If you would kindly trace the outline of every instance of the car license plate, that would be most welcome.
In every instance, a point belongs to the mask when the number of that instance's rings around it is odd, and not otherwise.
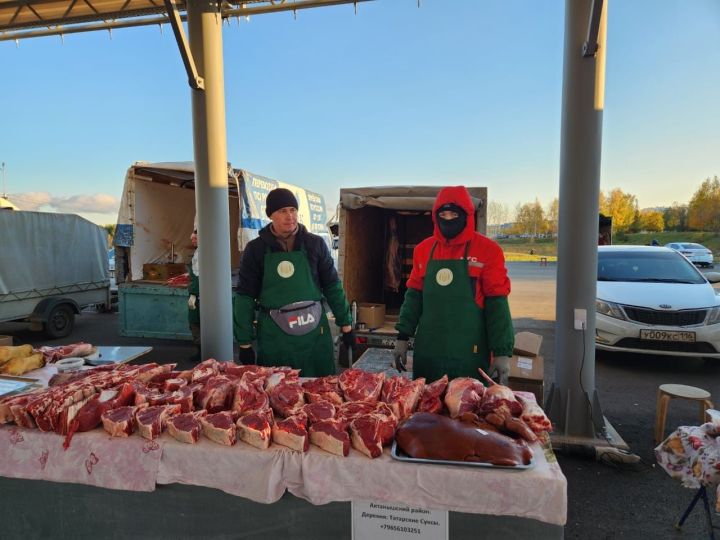
[[[640,329],[640,339],[647,340],[682,342],[695,342],[696,338],[695,332],[685,331],[672,331],[648,329]]]

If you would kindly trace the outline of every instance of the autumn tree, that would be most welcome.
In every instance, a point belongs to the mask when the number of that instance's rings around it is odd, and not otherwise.
[[[559,200],[556,196],[549,204],[546,210],[545,216],[546,220],[546,230],[552,234],[552,235],[556,235],[558,230],[559,206]]]
[[[517,207],[516,212],[516,226],[518,231],[522,234],[527,234],[535,237],[545,231],[545,221],[544,210],[537,199],[532,203],[526,203]]]
[[[688,225],[691,229],[707,231],[720,231],[720,179],[716,175],[713,179],[707,178],[693,195],[688,206]]]
[[[503,204],[498,202],[493,201],[488,204],[488,209],[487,214],[490,234],[497,235],[499,234],[501,225],[502,225],[508,222],[510,213],[507,204]]]
[[[614,231],[623,232],[628,230],[636,223],[639,214],[637,200],[634,195],[624,193],[620,188],[615,188],[606,195],[601,191],[600,193],[599,208],[600,212],[607,216],[612,217]]]
[[[688,209],[687,205],[682,205],[677,202],[673,202],[672,206],[665,209],[663,215],[665,230],[680,231],[686,231],[688,226]]]
[[[657,210],[648,209],[640,211],[638,225],[639,230],[650,232],[662,232],[664,229],[664,224],[663,213]]]

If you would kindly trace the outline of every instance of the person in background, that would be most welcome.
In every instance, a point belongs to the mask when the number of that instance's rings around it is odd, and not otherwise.
[[[188,299],[188,320],[193,342],[197,346],[196,360],[202,360],[201,353],[200,328],[199,282],[199,254],[198,243],[197,226],[195,226],[190,238],[192,245],[195,250],[191,262],[188,266],[188,272],[190,279],[188,287],[189,298]]]
[[[242,257],[238,282],[233,299],[233,334],[239,346],[238,360],[244,364],[255,363],[256,356],[251,344],[257,338],[257,361],[260,365],[285,365],[301,369],[301,376],[323,376],[335,373],[334,348],[328,320],[323,307],[323,298],[327,302],[342,333],[343,342],[349,350],[355,344],[349,305],[325,241],[298,223],[298,202],[292,192],[283,188],[276,188],[269,193],[266,200],[266,213],[272,222],[260,230],[257,238],[248,243]],[[256,335],[252,329],[256,308],[258,309]]]
[[[432,210],[434,233],[415,248],[413,256],[413,267],[407,283],[407,289],[396,328],[399,333],[394,351],[395,363],[398,370],[405,370],[409,337],[414,336],[413,378],[425,377],[429,383],[447,374],[450,379],[458,377],[478,377],[478,368],[483,368],[503,384],[507,384],[514,343],[514,333],[508,302],[510,286],[502,250],[497,243],[475,231],[475,210],[469,193],[464,186],[442,188],[437,197]]]

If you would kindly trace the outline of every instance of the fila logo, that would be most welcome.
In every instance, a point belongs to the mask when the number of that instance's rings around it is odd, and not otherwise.
[[[292,317],[288,319],[288,324],[290,328],[294,328],[296,326],[304,326],[315,322],[315,319],[312,314],[309,313],[305,316],[301,315]]]

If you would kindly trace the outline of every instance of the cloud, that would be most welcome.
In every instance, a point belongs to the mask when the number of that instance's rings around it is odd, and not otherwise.
[[[108,213],[117,213],[119,206],[119,202],[117,198],[109,194],[76,195],[65,197],[55,197],[47,192],[27,192],[8,195],[8,199],[18,206],[21,210],[50,210],[67,213],[77,213],[81,212],[105,214]]]

